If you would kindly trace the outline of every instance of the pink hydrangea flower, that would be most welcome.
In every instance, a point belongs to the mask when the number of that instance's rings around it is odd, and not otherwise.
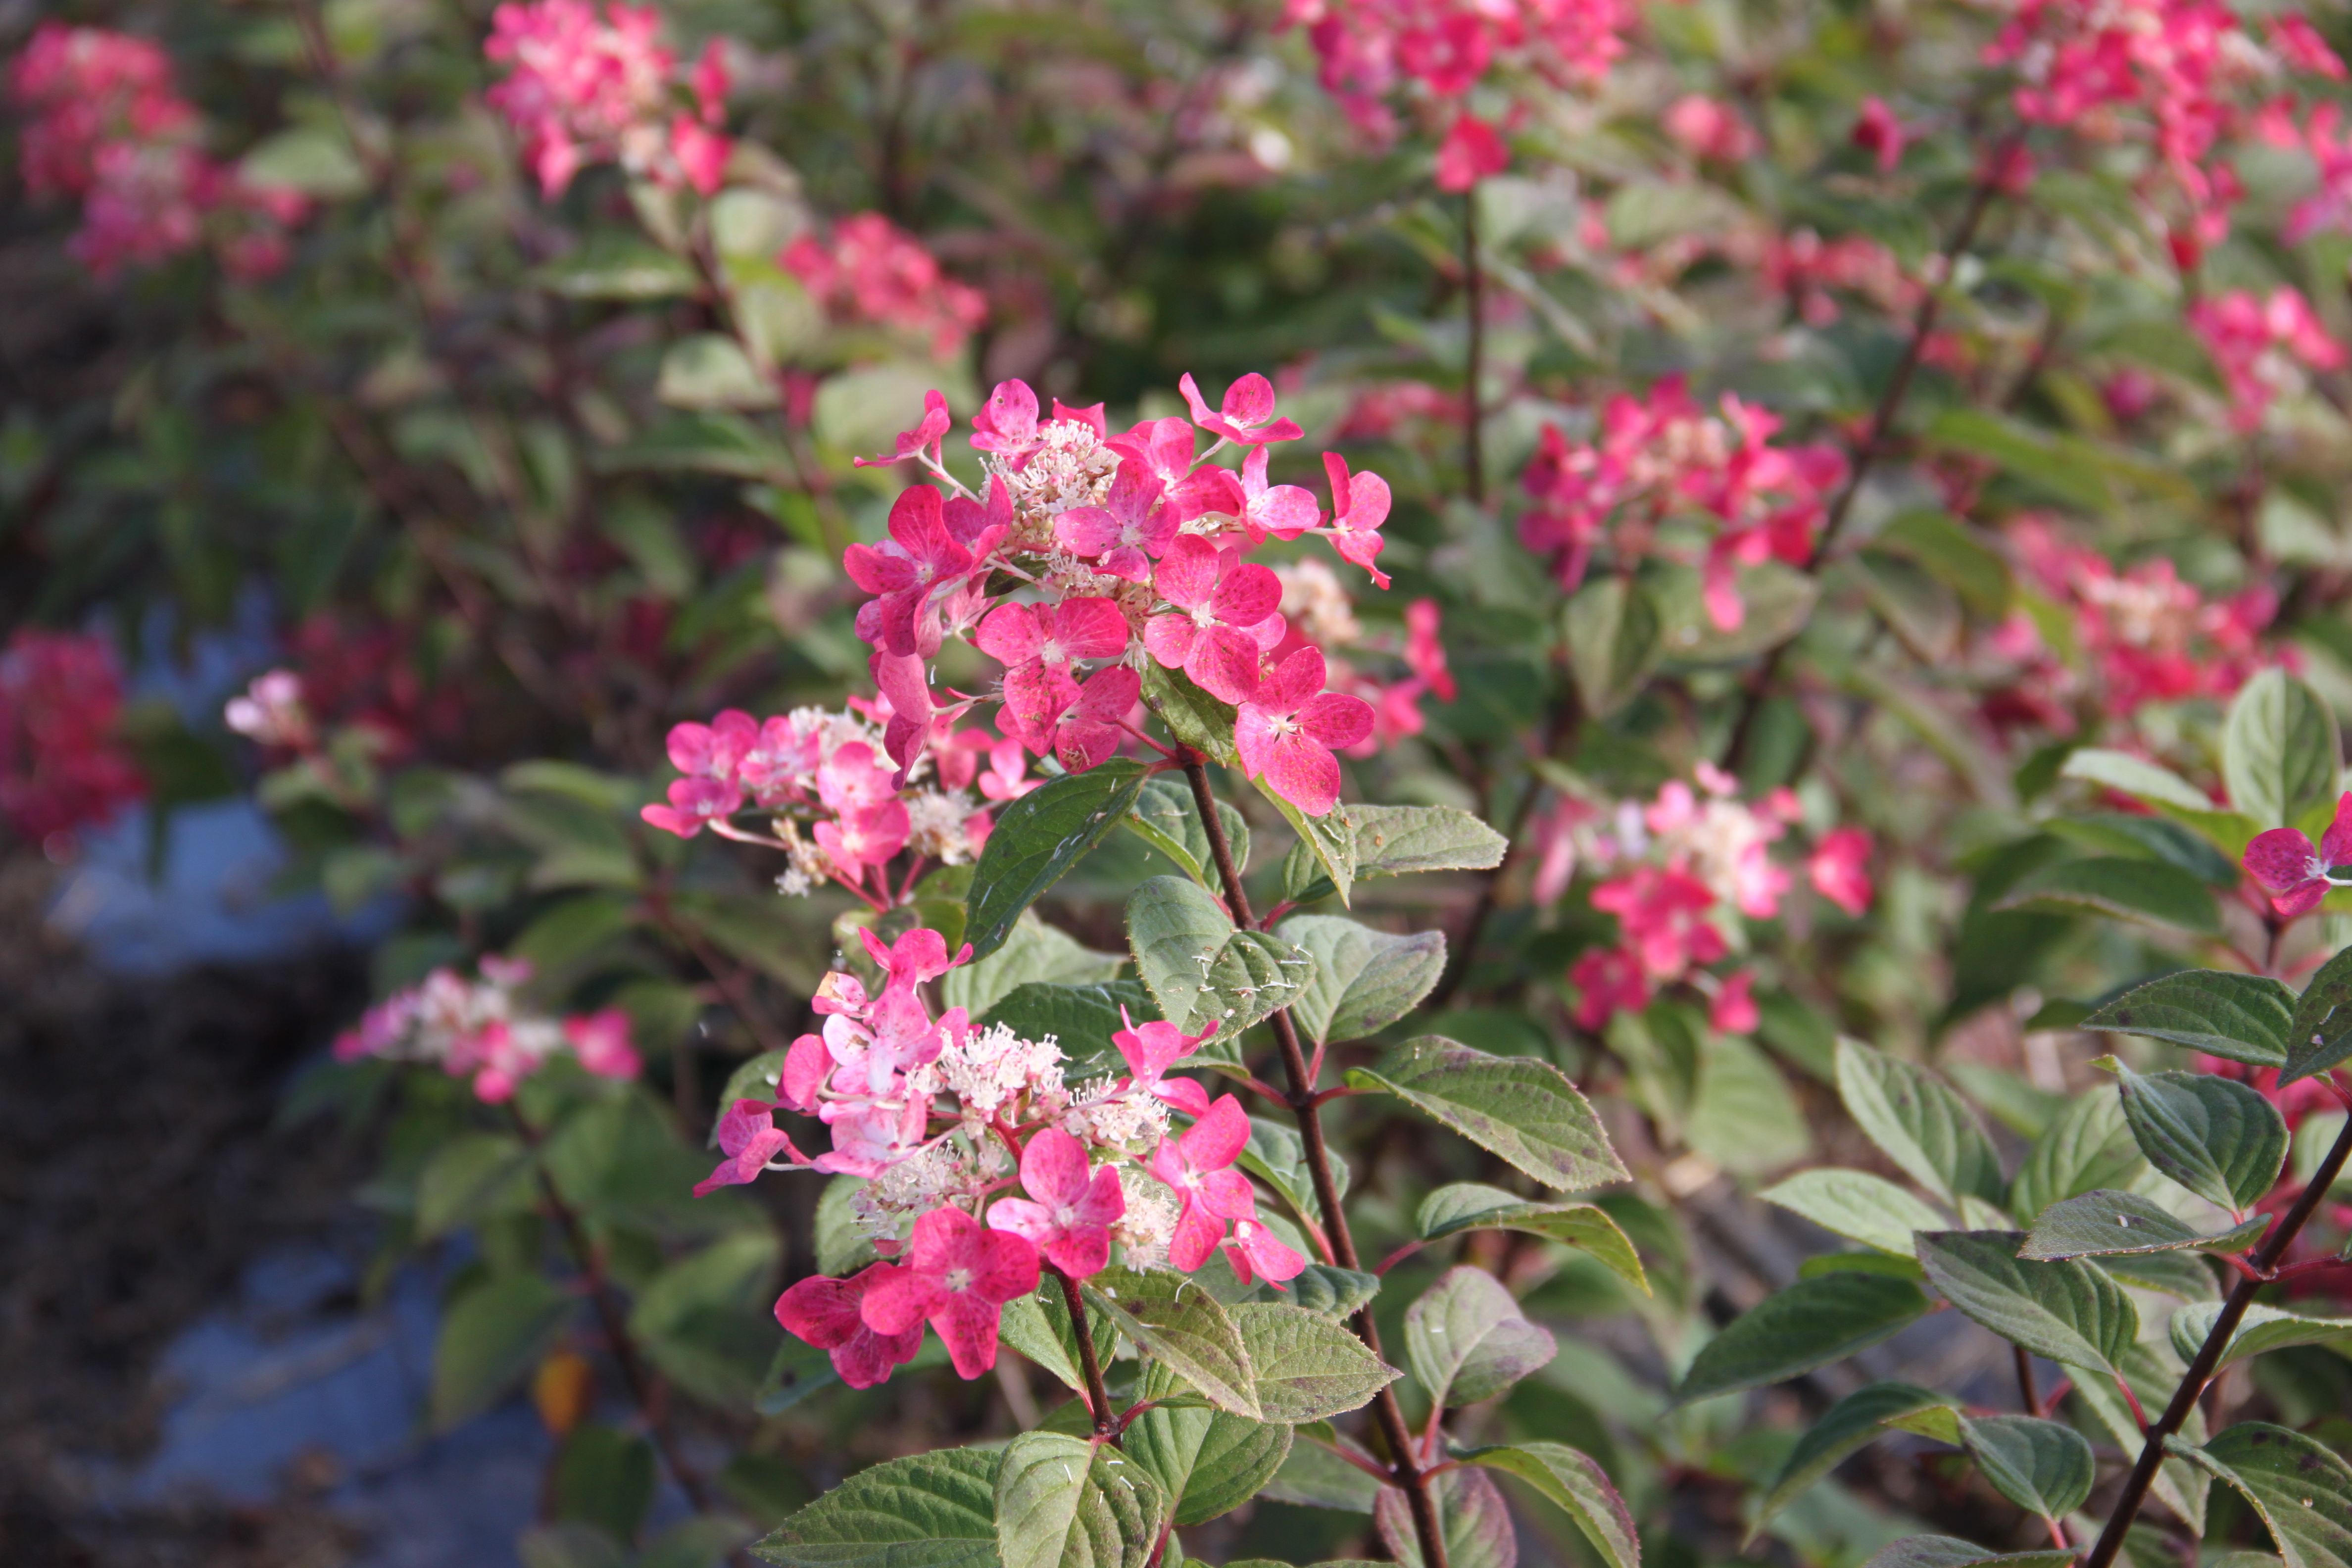
[[[988,1210],[989,1227],[1024,1237],[1051,1266],[1073,1279],[1086,1279],[1104,1268],[1109,1261],[1110,1226],[1125,1215],[1125,1196],[1118,1171],[1108,1164],[1091,1173],[1086,1146],[1068,1133],[1050,1126],[1034,1133],[1021,1153],[1020,1179],[1027,1198],[1002,1198]]]
[[[1163,1077],[1170,1068],[1196,1050],[1217,1032],[1214,1023],[1196,1036],[1186,1036],[1177,1025],[1156,1019],[1136,1026],[1121,1006],[1122,1029],[1112,1034],[1112,1042],[1130,1069],[1132,1089],[1152,1095],[1196,1120],[1209,1116],[1212,1108],[1204,1089],[1196,1080]]]
[[[1286,1282],[1303,1272],[1307,1263],[1307,1258],[1283,1242],[1265,1223],[1253,1215],[1234,1218],[1231,1239],[1222,1250],[1240,1282],[1246,1287],[1261,1276],[1279,1289],[1286,1289]]]
[[[1854,146],[1875,154],[1881,174],[1891,173],[1899,165],[1906,141],[1906,132],[1898,118],[1882,98],[1871,94],[1864,100],[1850,136]]]
[[[2254,881],[2270,893],[2272,905],[2279,915],[2293,920],[2317,907],[2333,886],[2352,885],[2352,869],[2347,869],[2342,881],[2337,881],[2337,868],[2352,868],[2352,791],[2340,796],[2336,813],[2315,848],[2304,832],[2289,827],[2271,829],[2253,837],[2243,854],[2242,864]]]
[[[740,1098],[727,1108],[719,1120],[715,1134],[724,1158],[709,1177],[694,1185],[693,1194],[699,1198],[720,1187],[751,1183],[780,1152],[791,1154],[800,1163],[786,1133],[772,1123],[775,1102]]]
[[[919,1321],[897,1333],[885,1333],[873,1329],[863,1317],[863,1302],[873,1289],[896,1272],[892,1265],[879,1262],[847,1279],[814,1277],[799,1281],[781,1295],[773,1310],[782,1328],[808,1343],[830,1352],[829,1359],[845,1384],[853,1388],[866,1389],[886,1381],[895,1367],[910,1363],[920,1350],[924,1331]]]
[[[952,536],[939,492],[925,484],[903,490],[893,506],[888,524],[889,539],[884,545],[850,544],[845,552],[844,568],[860,588],[878,596],[859,610],[857,629],[860,637],[888,654],[930,656],[939,649],[943,631],[934,600],[967,577],[998,536],[990,529],[967,543]]]
[[[1307,646],[1289,655],[1267,676],[1256,693],[1238,709],[1235,742],[1245,769],[1254,776],[1263,776],[1276,792],[1309,816],[1326,816],[1337,804],[1341,777],[1334,752],[1362,741],[1372,727],[1372,710],[1360,698],[1325,690],[1327,668],[1321,650]]]
[[[1696,92],[1678,98],[1665,111],[1662,122],[1668,134],[1694,157],[1732,163],[1752,156],[1759,148],[1758,137],[1737,110],[1720,100]]]
[[[1196,426],[1228,440],[1247,446],[1301,438],[1303,431],[1293,420],[1276,417],[1276,393],[1265,376],[1253,372],[1237,379],[1227,390],[1218,411],[1212,413],[1189,372],[1180,377],[1179,386]]]
[[[812,297],[837,321],[891,329],[926,342],[934,357],[943,361],[958,353],[987,317],[987,300],[980,291],[950,277],[919,241],[879,213],[867,212],[840,220],[827,243],[810,234],[799,237],[777,258],[779,265],[800,280]]]
[[[739,785],[713,779],[691,777],[676,780],[667,788],[667,804],[649,804],[640,808],[640,818],[649,825],[684,838],[693,837],[708,824],[727,819],[742,807],[743,793]]]
[[[2199,300],[2189,309],[2189,321],[2221,371],[2230,392],[2232,426],[2242,432],[2256,428],[2279,392],[2303,384],[2305,371],[2335,371],[2346,366],[2347,351],[2327,332],[2304,295],[2291,286],[2280,285],[2263,300],[2241,289]]]
[[[1055,721],[1077,695],[1077,684],[1069,668],[1075,661],[1117,658],[1125,652],[1129,637],[1129,626],[1115,601],[1102,597],[1073,597],[1056,605],[1003,605],[990,612],[977,626],[972,640],[981,650],[1006,666],[1003,680],[1004,701],[1013,723],[1003,727],[1034,752],[1047,751]]]
[[[1074,700],[1061,716],[1054,731],[1054,752],[1067,772],[1086,772],[1115,754],[1127,737],[1126,723],[1140,696],[1140,678],[1137,671],[1121,664],[1102,668],[1085,680]]]
[[[1651,997],[1650,983],[1640,956],[1626,949],[1601,949],[1585,952],[1570,968],[1570,980],[1580,994],[1574,1018],[1579,1027],[1591,1031],[1600,1029],[1618,1011],[1637,1011],[1647,1006]]]
[[[1434,178],[1439,190],[1456,193],[1468,192],[1482,179],[1505,172],[1509,166],[1509,152],[1495,126],[1469,113],[1458,114],[1441,143],[1435,159]]]
[[[1332,543],[1341,556],[1365,570],[1380,588],[1388,588],[1391,580],[1377,567],[1376,561],[1384,542],[1379,531],[1391,510],[1391,496],[1386,481],[1371,472],[1350,475],[1347,462],[1337,453],[1325,453],[1324,461],[1333,493]]]
[[[1717,962],[1728,951],[1723,937],[1708,919],[1716,896],[1702,880],[1684,870],[1643,866],[1596,886],[1591,897],[1592,907],[1617,915],[1629,946],[1650,975],[1671,980],[1694,966]]]
[[[1055,537],[1076,556],[1094,562],[1097,571],[1138,583],[1152,581],[1151,562],[1164,554],[1176,536],[1180,521],[1175,510],[1165,504],[1165,488],[1144,464],[1130,460],[1120,463],[1103,505],[1072,507],[1055,519]]]
[[[1183,1273],[1196,1271],[1223,1239],[1231,1220],[1255,1217],[1255,1197],[1245,1175],[1230,1168],[1246,1145],[1249,1134],[1248,1119],[1234,1096],[1222,1095],[1203,1116],[1181,1136],[1163,1138],[1153,1151],[1148,1168],[1151,1175],[1176,1193],[1182,1206],[1169,1247],[1170,1263]]]
[[[633,1081],[642,1070],[642,1061],[631,1040],[631,1024],[625,1012],[609,1006],[591,1014],[568,1016],[562,1024],[564,1037],[583,1069],[594,1076]]]
[[[1808,874],[1813,888],[1849,914],[1859,916],[1867,910],[1874,891],[1867,867],[1873,847],[1869,835],[1857,827],[1840,827],[1823,836],[1808,861]]]
[[[1034,392],[1024,383],[1016,379],[997,384],[984,406],[973,417],[970,445],[977,451],[992,454],[1015,465],[1038,445],[1039,405]]]
[[[1145,650],[1164,668],[1181,668],[1204,690],[1227,702],[1243,702],[1256,692],[1265,642],[1255,632],[1277,615],[1282,598],[1281,580],[1265,565],[1242,563],[1239,550],[1220,550],[1200,536],[1187,534],[1177,539],[1161,562],[1153,582],[1160,596],[1174,607],[1173,612],[1153,616],[1144,626]]]
[[[1709,1015],[1710,1026],[1718,1032],[1729,1034],[1751,1034],[1760,1024],[1760,1010],[1752,994],[1755,975],[1752,970],[1741,969],[1724,978],[1711,1001]]]
[[[962,1210],[942,1207],[918,1218],[905,1260],[867,1289],[859,1306],[866,1326],[883,1335],[903,1334],[927,1321],[940,1335],[960,1376],[974,1380],[993,1368],[1003,1305],[1034,1289],[1039,1277],[1039,1251],[1026,1237],[1002,1230],[992,1230]]]
[[[935,389],[925,392],[925,416],[914,428],[899,433],[896,438],[896,449],[892,454],[872,458],[857,457],[853,459],[854,467],[887,466],[914,458],[936,468],[942,462],[943,441],[953,422],[943,395]]]
[[[1241,496],[1239,515],[1253,546],[1269,536],[1288,541],[1318,526],[1323,516],[1310,491],[1295,485],[1271,485],[1266,481],[1271,448],[1261,445],[1251,449],[1244,463],[1239,482]],[[1228,470],[1212,468],[1206,471],[1231,475]]]

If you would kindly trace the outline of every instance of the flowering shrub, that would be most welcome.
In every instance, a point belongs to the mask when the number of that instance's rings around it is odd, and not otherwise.
[[[10,65],[22,176],[77,311],[130,346],[95,367],[62,335],[1,426],[0,822],[61,858],[75,826],[247,786],[280,827],[291,879],[387,912],[375,1003],[296,1095],[382,1133],[385,1265],[459,1242],[428,1415],[446,1429],[529,1384],[561,1445],[528,1562],[1088,1563],[1390,1558],[1431,1568],[1779,1558],[1819,1568],[2341,1557],[2352,1501],[2343,1432],[2352,853],[2340,717],[2352,700],[2342,33],[2336,18],[2205,1],[1741,12],[1612,1],[856,10],[517,1],[491,9],[341,6],[33,28]],[[247,604],[276,618],[278,643],[211,724],[125,703],[105,644],[36,625],[138,627],[125,661]],[[652,1494],[594,1479],[658,1472],[693,1514],[649,1541]]]

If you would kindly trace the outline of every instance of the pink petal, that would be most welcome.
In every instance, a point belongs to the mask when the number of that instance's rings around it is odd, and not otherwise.
[[[2352,792],[2347,792],[2340,796],[2335,817],[2322,837],[2319,847],[2320,859],[2328,866],[2352,863]]]
[[[1210,604],[1215,619],[1232,626],[1251,627],[1278,611],[1282,595],[1281,580],[1269,567],[1255,563],[1244,563],[1234,566],[1217,584]]]
[[[1085,1279],[1101,1271],[1109,1262],[1110,1237],[1107,1226],[1093,1224],[1061,1232],[1042,1247],[1047,1259],[1058,1269],[1074,1279]]]
[[[832,1069],[832,1060],[823,1039],[815,1034],[803,1034],[789,1049],[780,1075],[779,1092],[782,1102],[806,1114],[816,1110],[817,1093],[825,1075]]]
[[[1323,691],[1328,679],[1325,657],[1319,648],[1310,645],[1294,652],[1280,662],[1255,700],[1281,714],[1295,714],[1311,699]]]
[[[844,1344],[866,1327],[861,1315],[861,1299],[874,1283],[862,1275],[851,1280],[815,1277],[800,1280],[782,1294],[774,1307],[774,1314],[782,1328],[815,1347],[829,1349]],[[890,1268],[889,1265],[874,1265],[875,1268]]]
[[[1126,651],[1130,631],[1125,616],[1113,600],[1102,597],[1084,597],[1066,600],[1056,613],[1053,637],[1068,657],[1075,659],[1093,659],[1115,658]]]
[[[1227,1248],[1227,1258],[1237,1264],[1236,1271],[1246,1282],[1252,1270],[1279,1287],[1306,1269],[1307,1258],[1281,1241],[1264,1223],[1254,1219],[1238,1219],[1234,1226],[1234,1244]]]
[[[1047,1127],[1034,1134],[1021,1154],[1020,1173],[1023,1188],[1034,1200],[1051,1205],[1075,1204],[1088,1191],[1088,1159],[1085,1146],[1074,1136],[1057,1128]]]
[[[1237,1099],[1231,1093],[1219,1097],[1207,1115],[1181,1135],[1180,1142],[1183,1159],[1196,1171],[1216,1171],[1232,1164],[1248,1142],[1249,1121]]]
[[[1115,1166],[1106,1165],[1096,1172],[1085,1197],[1077,1206],[1078,1218],[1089,1225],[1107,1226],[1123,1217],[1127,1209],[1122,1181],[1118,1171]]]
[[[1374,713],[1367,701],[1348,693],[1325,692],[1307,700],[1299,710],[1298,721],[1303,732],[1335,751],[1359,742],[1371,732]]]
[[[1340,783],[1339,764],[1329,750],[1305,735],[1292,734],[1282,738],[1274,747],[1270,764],[1263,773],[1274,791],[1311,817],[1326,815],[1337,805]]]
[[[1181,1112],[1197,1118],[1205,1116],[1210,1109],[1210,1101],[1204,1088],[1195,1080],[1182,1078],[1159,1079],[1152,1090],[1155,1096]]]
[[[1228,626],[1217,626],[1205,628],[1195,641],[1184,663],[1185,671],[1199,687],[1223,701],[1237,703],[1251,700],[1260,686],[1260,653],[1255,639]]]
[[[1259,425],[1273,416],[1276,406],[1276,395],[1269,381],[1260,373],[1249,373],[1235,381],[1227,390],[1220,410],[1228,420],[1244,426]]]
[[[1210,1215],[1197,1203],[1188,1203],[1181,1211],[1170,1240],[1168,1256],[1171,1267],[1188,1273],[1198,1270],[1226,1233],[1226,1221]]]
[[[1104,552],[1096,563],[1097,568],[1104,574],[1139,584],[1150,582],[1152,574],[1150,559],[1143,549],[1130,545],[1120,545]]]
[[[972,1381],[991,1371],[995,1363],[1002,1303],[983,1299],[975,1289],[944,1295],[929,1321],[946,1345],[958,1375]],[[1016,1242],[1034,1258],[1034,1250],[1019,1237],[1005,1237]]]
[[[1194,608],[1219,593],[1219,552],[1199,534],[1179,535],[1161,558],[1152,582],[1161,598],[1187,609]],[[1279,579],[1276,580],[1276,603],[1279,599]],[[1274,574],[1260,566],[1269,578]]]
[[[1179,614],[1155,616],[1145,624],[1143,644],[1148,654],[1163,668],[1182,668],[1190,655],[1199,630],[1188,616]],[[646,807],[648,812],[664,808]]]
[[[999,1304],[1035,1289],[1040,1273],[1036,1248],[1025,1238],[1009,1234],[980,1230],[974,1221],[977,1242],[975,1260],[979,1269],[971,1291]]]
[[[2249,843],[2243,856],[2242,865],[2259,884],[2276,894],[2299,889],[2309,880],[2325,876],[2326,865],[2315,853],[2308,837],[2296,829],[2281,827],[2260,833]]]
[[[943,1295],[933,1279],[908,1266],[878,1266],[889,1269],[866,1289],[857,1307],[864,1324],[879,1333],[896,1335],[916,1330],[935,1310]]]
[[[1036,613],[1028,605],[1007,604],[993,610],[978,624],[971,639],[981,651],[1011,667],[1034,659],[1044,639]]]
[[[1007,1197],[997,1200],[989,1210],[986,1222],[991,1228],[1021,1236],[1039,1247],[1045,1247],[1057,1232],[1054,1221],[1054,1210],[1045,1205],[1026,1199]]]
[[[1235,727],[1235,745],[1245,772],[1252,776],[1266,776],[1274,763],[1276,746],[1283,733],[1280,726],[1282,716],[1278,711],[1255,700],[1239,705]]]
[[[1098,555],[1118,544],[1123,531],[1122,523],[1106,508],[1097,506],[1070,508],[1055,520],[1055,538],[1075,554],[1089,558]]]
[[[1180,376],[1179,388],[1187,404],[1193,423],[1204,428],[1212,427],[1216,416],[1213,415],[1202,395],[1191,374],[1186,373]]]
[[[1246,1177],[1238,1171],[1227,1169],[1210,1172],[1201,1176],[1197,1192],[1199,1203],[1211,1214],[1230,1219],[1254,1216],[1255,1212],[1255,1193]]]

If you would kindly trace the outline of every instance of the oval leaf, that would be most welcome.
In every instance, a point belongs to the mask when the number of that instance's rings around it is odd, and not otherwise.
[[[1351,1085],[1386,1089],[1538,1181],[1562,1190],[1581,1190],[1629,1178],[1591,1105],[1559,1068],[1530,1058],[1495,1058],[1437,1036],[1423,1036],[1402,1045],[1370,1069],[1353,1069],[1346,1076]]]
[[[2271,977],[2217,971],[2186,971],[2139,985],[2093,1013],[2079,1026],[2087,1031],[2127,1033],[2159,1039],[2226,1058],[2263,1067],[2279,1067],[2286,1063],[2295,998],[2284,984]]]
[[[1145,763],[1115,757],[1086,772],[1055,779],[1004,806],[998,816],[973,875],[966,932],[976,960],[988,957],[1007,942],[1020,915],[1112,830],[1134,804],[1146,776]]]
[[[1769,1297],[1735,1320],[1698,1352],[1675,1394],[1678,1404],[1782,1381],[1845,1357],[1887,1339],[1926,1313],[1930,1303],[1916,1286],[1906,1279],[1884,1275],[1843,1271],[1801,1279]]]
[[[2012,1343],[2065,1365],[2118,1373],[2122,1355],[2137,1337],[2137,1314],[2123,1290],[2101,1270],[2081,1261],[2034,1261],[2015,1256],[2026,1238],[2021,1233],[1947,1231],[1919,1236],[1917,1256],[1934,1286],[1960,1311]]]
[[[2168,1071],[2143,1076],[2118,1066],[2124,1112],[2143,1152],[2160,1173],[2182,1186],[2236,1215],[2269,1193],[2284,1165],[2291,1140],[2282,1114],[2257,1089],[2212,1074]]]

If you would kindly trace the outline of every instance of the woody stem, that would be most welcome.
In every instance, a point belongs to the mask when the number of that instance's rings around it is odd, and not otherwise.
[[[1070,1315],[1097,1437],[1117,1447],[1120,1444],[1119,1423],[1111,1412],[1109,1400],[1078,1285],[1068,1274],[1048,1263],[1045,1269],[1059,1282],[1066,1306]]]
[[[1297,1031],[1286,1007],[1269,1017],[1291,1089],[1287,1100],[1302,1135],[1308,1172],[1336,1265],[1359,1272],[1361,1267],[1331,1173],[1314,1080]],[[1391,1384],[1381,1389],[1373,1401],[1374,1416],[1391,1454],[1391,1479],[1405,1493],[1425,1568],[1449,1568],[1445,1546],[1438,1523],[1429,1477],[1419,1462],[1419,1452]],[[1220,820],[1203,757],[1188,748],[1182,763],[1231,913],[1237,926],[1260,930]],[[1377,1327],[1369,1303],[1354,1315],[1351,1326],[1369,1350],[1385,1361]]]

